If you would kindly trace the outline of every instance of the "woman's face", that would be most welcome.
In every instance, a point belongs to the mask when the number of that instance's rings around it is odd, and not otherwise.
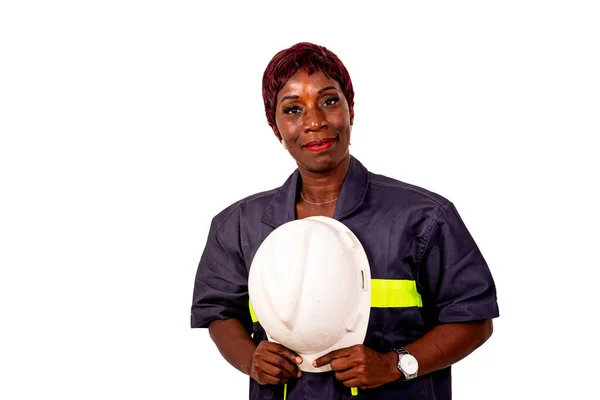
[[[329,78],[322,72],[317,71],[311,75],[301,69],[296,72],[286,83],[277,95],[275,119],[276,125],[271,127],[278,139],[283,141],[290,154],[296,161],[299,167],[312,172],[325,172],[338,166],[348,155],[353,114],[337,81]]]

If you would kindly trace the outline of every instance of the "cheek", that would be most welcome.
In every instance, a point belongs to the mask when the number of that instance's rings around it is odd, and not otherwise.
[[[282,119],[280,120],[276,120],[278,129],[281,135],[288,140],[294,140],[299,136],[302,131],[302,124],[300,119],[296,120],[286,120]]]
[[[351,129],[350,121],[349,116],[347,112],[345,112],[338,115],[337,115],[333,118],[330,119],[330,125],[340,132],[349,132]]]

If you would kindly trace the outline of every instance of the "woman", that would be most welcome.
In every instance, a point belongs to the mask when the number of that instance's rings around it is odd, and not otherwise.
[[[221,354],[235,367],[251,377],[250,399],[351,399],[350,388],[359,387],[358,397],[368,399],[451,399],[450,365],[465,357],[489,338],[492,332],[492,318],[499,316],[494,283],[486,263],[451,202],[440,196],[423,189],[368,172],[362,164],[350,155],[349,149],[354,113],[352,84],[347,71],[335,54],[323,47],[308,43],[300,43],[278,53],[267,66],[263,79],[263,96],[267,119],[276,137],[295,160],[299,167],[280,188],[248,197],[227,208],[213,219],[206,247],[197,272],[192,309],[192,327],[207,327]],[[385,283],[383,301],[373,301],[365,344],[334,351],[316,360],[315,367],[330,364],[332,372],[319,374],[301,373],[298,368],[301,358],[291,350],[267,341],[265,332],[248,310],[248,272],[255,252],[268,234],[285,222],[317,215],[332,217],[343,223],[355,233],[368,255],[372,278]]]

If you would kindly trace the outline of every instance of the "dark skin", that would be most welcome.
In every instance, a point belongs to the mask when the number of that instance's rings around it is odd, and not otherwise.
[[[284,143],[291,156],[295,159],[302,178],[302,193],[308,201],[318,203],[327,202],[338,197],[350,163],[349,148],[354,111],[348,104],[339,83],[319,71],[311,75],[301,69],[293,75],[279,92],[277,96],[275,119],[276,125],[271,127],[276,137]],[[297,218],[300,219],[317,215],[333,217],[336,202],[324,205],[313,205],[301,199],[296,206]],[[323,151],[313,151],[308,144],[324,140],[333,140],[331,147]]]
[[[349,145],[354,114],[352,106],[349,106],[338,83],[321,72],[310,75],[303,70],[298,70],[278,93],[275,119],[276,125],[271,127],[276,137],[285,144],[287,150],[296,161],[302,178],[302,193],[308,201],[318,203],[326,202],[338,198],[350,163]],[[224,357],[229,363],[261,384],[283,384],[301,376],[298,366],[302,361],[299,355],[281,345],[263,340],[257,347],[239,321],[230,319],[214,321],[209,328],[210,335]],[[476,322],[444,324],[438,325],[423,336],[405,347],[419,361],[419,376],[450,366],[465,357],[481,345],[492,335],[493,327],[491,319]],[[372,388],[403,378],[397,367],[398,357],[394,351],[381,353],[362,345],[350,347],[333,351],[315,360],[314,366],[319,367],[329,364],[339,380],[347,387]],[[314,205],[300,199],[296,205],[296,214],[298,219],[319,215],[333,218],[336,202],[324,205]],[[328,142],[329,148],[315,150],[310,144]]]
[[[297,354],[281,345],[267,341],[263,341],[257,346],[239,321],[235,319],[215,320],[209,325],[209,333],[222,355],[230,364],[262,385],[269,384],[273,385],[284,384],[294,377],[298,378],[302,375],[298,367],[302,360]]]
[[[461,360],[481,345],[491,336],[493,328],[492,321],[490,319],[481,321],[465,323],[445,324],[436,326],[422,337],[404,347],[418,360],[419,366],[418,375],[420,376],[449,366]],[[363,345],[356,345],[348,348],[333,351],[315,361],[312,365],[321,366],[329,363],[337,378],[347,387],[372,388],[404,378],[397,367],[398,357],[395,351],[380,353]]]

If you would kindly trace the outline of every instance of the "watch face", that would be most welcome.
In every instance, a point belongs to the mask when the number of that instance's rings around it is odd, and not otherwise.
[[[400,366],[402,370],[406,373],[410,375],[417,373],[418,369],[418,363],[415,357],[409,354],[408,354],[401,356],[400,362]]]

